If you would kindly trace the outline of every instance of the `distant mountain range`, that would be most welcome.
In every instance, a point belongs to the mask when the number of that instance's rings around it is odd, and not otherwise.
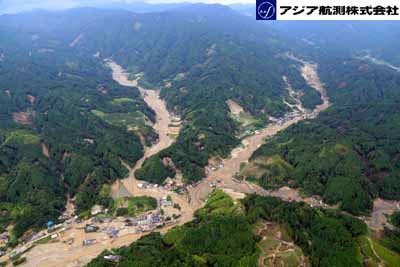
[[[398,136],[399,114],[398,73],[381,65],[354,57],[368,54],[397,66],[400,61],[397,45],[400,38],[396,22],[328,22],[324,23],[292,22],[268,23],[256,21],[251,15],[253,7],[244,5],[169,4],[154,5],[136,3],[132,4],[104,4],[104,9],[86,7],[52,12],[42,10],[0,17],[0,199],[5,220],[0,221],[0,231],[13,223],[16,236],[21,236],[29,228],[43,226],[46,220],[57,218],[64,209],[67,196],[75,197],[78,212],[84,214],[95,204],[113,206],[107,191],[114,180],[126,176],[127,170],[121,165],[120,158],[133,164],[143,153],[142,135],[148,141],[154,140],[154,133],[145,122],[154,120],[154,114],[139,96],[139,91],[118,86],[111,79],[110,71],[103,65],[103,59],[111,57],[131,74],[144,73],[142,83],[149,88],[159,88],[170,109],[181,116],[183,123],[182,130],[172,146],[146,160],[139,173],[141,179],[161,184],[170,173],[165,171],[164,158],[172,159],[176,168],[182,172],[184,182],[189,183],[203,179],[209,159],[216,156],[226,157],[240,143],[241,125],[232,118],[227,100],[234,101],[244,109],[248,127],[254,131],[269,122],[269,116],[279,117],[290,111],[287,86],[282,77],[287,76],[306,107],[312,109],[321,97],[306,84],[300,72],[301,64],[281,56],[288,51],[317,63],[319,72],[334,106],[310,126],[302,124],[275,139],[280,142],[261,147],[254,157],[280,156],[278,163],[265,171],[264,186],[271,186],[269,177],[277,177],[279,186],[295,180],[298,187],[305,188],[308,193],[319,194],[332,203],[342,202],[342,208],[354,213],[363,213],[370,210],[373,198],[377,196],[400,200],[397,188],[400,170],[398,141],[393,136]],[[300,151],[289,158],[288,146],[293,151]],[[283,166],[292,166],[290,176]],[[307,137],[314,146],[302,143]],[[322,156],[327,159],[324,167],[320,164]],[[359,194],[356,206],[353,201],[355,193]],[[336,195],[345,186],[346,194]],[[350,181],[348,171],[357,178]],[[2,8],[13,8],[2,2]],[[300,136],[305,136],[297,142],[291,142]],[[134,132],[125,131],[128,125]]]
[[[272,29],[221,5],[192,4],[157,13],[140,13],[119,9],[80,8],[58,11],[37,11],[0,16],[0,199],[5,204],[4,221],[0,221],[0,230],[13,222],[16,236],[21,236],[28,228],[43,226],[47,219],[56,219],[64,208],[67,194],[75,198],[77,212],[85,214],[95,202],[107,207],[113,203],[106,193],[111,183],[118,177],[124,177],[127,171],[121,164],[119,158],[134,164],[144,151],[139,136],[149,141],[154,140],[154,132],[143,122],[154,120],[154,115],[138,96],[137,90],[116,85],[111,79],[110,71],[104,67],[103,59],[111,57],[131,73],[144,72],[143,82],[147,88],[162,88],[161,95],[167,101],[169,109],[180,115],[184,122],[182,130],[173,146],[145,162],[142,174],[144,180],[158,179],[161,183],[165,178],[161,169],[167,167],[162,164],[162,158],[169,157],[182,172],[185,183],[204,178],[204,167],[212,155],[227,155],[240,142],[236,135],[240,128],[231,117],[226,101],[231,98],[253,114],[259,124],[267,123],[267,114],[278,116],[289,110],[282,100],[287,93],[282,77],[288,70],[284,59],[274,56],[285,50],[287,42]],[[11,214],[20,205],[25,205],[19,216],[11,219]],[[134,129],[134,133],[125,131],[128,126]],[[170,82],[170,88],[164,88],[165,82]],[[49,152],[42,154],[42,147]]]
[[[122,1],[105,1],[101,0],[93,1],[73,1],[75,2],[67,1],[29,1],[29,0],[22,3],[18,3],[6,1],[0,1],[0,14],[26,12],[36,10],[63,10],[71,8],[84,7],[95,7],[105,9],[123,9],[138,13],[160,12],[183,7],[192,4],[187,2],[177,3],[163,3],[155,4],[157,3],[135,2],[130,3]],[[227,5],[233,9],[250,16],[254,14],[255,5],[243,4]]]

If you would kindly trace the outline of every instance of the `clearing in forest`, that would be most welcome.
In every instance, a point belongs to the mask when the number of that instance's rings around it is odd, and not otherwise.
[[[258,263],[258,267],[301,267],[310,266],[300,247],[296,246],[284,228],[278,224],[265,221],[258,221],[253,227],[254,233],[260,236],[262,240],[257,244],[260,251]]]

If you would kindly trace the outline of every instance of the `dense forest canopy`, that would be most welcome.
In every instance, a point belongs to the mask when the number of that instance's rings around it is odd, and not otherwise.
[[[363,56],[370,54],[378,58],[389,62],[395,65],[400,65],[400,59],[396,44],[399,40],[398,25],[398,21],[320,21],[316,23],[312,21],[282,21],[271,25],[274,29],[283,34],[290,36],[296,40],[296,47],[292,47],[302,53],[312,55],[313,58],[325,55],[332,58],[337,57],[343,57]]]
[[[110,72],[101,61],[91,55],[77,54],[62,40],[53,40],[44,30],[38,29],[32,32],[23,28],[10,36],[1,34],[0,92],[0,195],[1,207],[8,219],[0,227],[5,227],[10,220],[15,224],[14,232],[18,237],[31,226],[42,227],[50,219],[56,219],[64,209],[67,195],[75,197],[78,213],[90,209],[94,203],[109,204],[109,196],[99,194],[107,183],[126,175],[127,171],[121,164],[121,159],[133,164],[141,157],[143,148],[137,135],[127,131],[127,125],[120,123],[121,118],[130,116],[133,124],[149,138],[155,139],[151,129],[145,124],[145,120],[154,120],[154,112],[143,102],[138,90],[122,87],[111,80]],[[6,32],[13,31],[3,22],[0,28]]]
[[[260,35],[265,28],[223,6],[192,5],[186,8],[152,14],[138,14],[121,10],[104,10],[85,8],[56,12],[38,11],[17,15],[3,15],[0,19],[1,42],[0,47],[0,138],[2,151],[0,165],[0,196],[7,218],[1,226],[5,228],[10,221],[16,225],[15,232],[18,237],[28,228],[42,226],[47,220],[56,218],[64,209],[67,196],[74,198],[78,213],[87,212],[93,204],[112,205],[109,195],[110,185],[115,179],[125,177],[127,173],[120,160],[133,164],[142,156],[143,146],[138,135],[145,137],[145,145],[157,139],[148,122],[154,122],[154,112],[144,103],[137,90],[120,86],[111,79],[110,71],[102,61],[110,56],[132,74],[143,72],[145,77],[140,82],[147,88],[162,88],[161,96],[167,100],[169,109],[179,114],[184,120],[183,128],[174,145],[145,162],[144,167],[136,173],[141,179],[160,183],[168,176],[173,176],[175,172],[161,164],[163,157],[170,157],[188,182],[201,179],[204,175],[204,167],[212,155],[227,155],[232,148],[239,144],[237,123],[231,118],[226,100],[235,100],[262,123],[266,123],[269,115],[279,116],[290,109],[281,100],[288,94],[281,76],[298,71],[296,66],[289,66],[282,57],[269,57],[284,51],[278,45],[279,35],[271,29]],[[293,75],[306,94],[314,90],[304,85],[302,77]],[[168,89],[166,82],[172,84]]]
[[[121,260],[118,266],[182,266],[229,266],[233,267],[240,266],[257,266],[257,261],[258,253],[256,247],[257,237],[252,233],[251,226],[246,219],[239,207],[235,205],[230,197],[222,191],[215,191],[210,197],[205,207],[197,211],[196,219],[182,226],[173,229],[163,236],[158,233],[153,233],[146,236],[128,246],[113,251],[112,254],[121,255]],[[108,255],[112,252],[105,251],[98,257],[88,264],[89,267],[95,267],[116,266],[103,258],[104,255]]]
[[[400,200],[399,129],[399,100],[400,73],[387,67],[356,59],[347,60],[340,58],[321,61],[321,76],[325,84],[333,106],[314,120],[304,122],[294,126],[270,140],[253,155],[253,159],[261,157],[266,158],[273,157],[281,159],[277,164],[266,167],[259,182],[266,187],[275,187],[290,183],[293,186],[302,188],[307,194],[317,194],[322,196],[327,203],[334,204],[339,202],[342,208],[353,213],[361,213],[372,209],[372,200],[377,197]]]
[[[367,253],[365,246],[368,241],[366,225],[359,220],[334,210],[324,210],[312,208],[305,203],[287,202],[270,197],[249,196],[239,203],[235,203],[226,193],[216,189],[211,195],[204,208],[197,211],[195,219],[191,222],[171,230],[166,234],[153,233],[143,237],[129,246],[109,251],[105,251],[90,263],[87,267],[124,266],[247,266],[260,266],[259,260],[263,252],[258,245],[264,238],[254,231],[257,224],[270,222],[277,224],[284,229],[296,245],[300,247],[307,259],[307,266],[361,266],[365,263],[377,264],[371,259],[372,255]],[[121,257],[119,263],[113,263],[103,258],[108,255],[117,255]]]
[[[308,194],[320,194],[329,203],[340,203],[342,208],[353,213],[370,211],[374,197],[399,199],[399,73],[393,68],[354,57],[369,54],[389,61],[397,37],[391,23],[371,28],[389,41],[383,44],[370,37],[358,23],[354,24],[358,35],[350,35],[349,28],[327,23],[330,34],[320,35],[321,29],[308,27],[304,31],[292,26],[273,27],[255,22],[221,5],[190,5],[168,11],[146,14],[139,14],[124,10],[105,10],[85,8],[56,12],[37,11],[18,15],[2,15],[0,20],[0,206],[3,216],[0,221],[0,231],[12,222],[17,237],[29,228],[43,226],[47,220],[56,218],[64,209],[68,197],[74,198],[78,212],[86,212],[95,204],[112,205],[109,193],[111,182],[128,174],[120,160],[133,165],[143,154],[143,146],[157,140],[157,135],[148,124],[155,121],[155,114],[145,103],[136,89],[123,87],[112,80],[110,71],[102,61],[110,57],[132,74],[144,73],[140,83],[148,89],[161,89],[161,97],[167,101],[168,108],[183,119],[182,130],[173,145],[148,159],[135,174],[141,179],[161,184],[167,176],[175,176],[175,171],[163,164],[163,157],[171,158],[187,183],[197,181],[205,176],[204,168],[212,156],[228,156],[232,149],[240,144],[240,124],[232,118],[227,100],[236,101],[253,120],[257,128],[269,123],[268,116],[279,117],[291,110],[283,101],[288,97],[287,85],[281,77],[286,76],[294,89],[300,93],[303,105],[310,110],[321,103],[320,95],[306,83],[300,72],[301,65],[282,56],[287,50],[319,64],[318,70],[333,105],[317,119],[296,125],[272,139],[254,154],[253,159],[273,157],[278,165],[266,167],[258,182],[268,188],[289,184],[301,188]],[[346,39],[335,38],[336,33],[346,35]],[[399,62],[394,56],[391,64]]]
[[[22,19],[18,16],[3,16],[1,25],[8,32],[22,29],[21,38],[41,51],[58,53],[54,47],[57,43],[61,43],[68,50],[79,56],[97,55],[101,58],[111,57],[132,74],[143,72],[144,76],[141,82],[147,88],[162,87],[162,95],[167,101],[169,109],[178,113],[185,122],[184,127],[174,146],[154,157],[162,158],[167,156],[172,158],[175,164],[182,172],[185,180],[190,182],[201,179],[204,175],[204,168],[210,156],[217,155],[226,156],[232,148],[240,143],[236,136],[238,128],[229,115],[229,109],[225,102],[230,99],[235,101],[263,123],[267,122],[268,116],[280,116],[290,109],[281,101],[287,94],[286,86],[282,79],[283,75],[295,72],[283,58],[276,56],[285,50],[286,43],[279,41],[283,38],[275,31],[220,5],[206,5],[198,4],[163,12],[148,14],[137,14],[121,10],[103,10],[84,8],[59,12],[35,12],[24,15]],[[311,88],[303,85],[304,98],[310,108],[318,104],[319,98]],[[148,169],[144,168],[139,175],[145,180],[154,179]],[[305,83],[300,75],[292,75],[294,82]],[[169,170],[158,170],[157,173],[167,173]],[[170,83],[169,88],[163,88],[166,83]],[[161,181],[166,177],[159,177]]]

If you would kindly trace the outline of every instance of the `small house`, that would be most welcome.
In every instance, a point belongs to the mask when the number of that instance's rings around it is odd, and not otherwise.
[[[160,222],[161,220],[160,216],[157,214],[152,214],[151,217],[151,222],[152,224],[156,224]]]
[[[140,225],[147,225],[149,223],[148,220],[147,216],[145,215],[141,216],[136,219],[137,224]]]
[[[94,239],[89,239],[87,240],[83,240],[83,246],[88,246],[94,244],[96,240]]]
[[[117,263],[119,262],[121,257],[118,255],[108,255],[104,256],[104,259],[110,261]]]
[[[99,229],[99,227],[94,225],[87,224],[84,229],[85,233],[90,233],[97,232]]]
[[[47,228],[50,229],[54,227],[55,225],[56,224],[52,221],[48,221],[47,224]]]
[[[100,205],[94,205],[91,210],[91,215],[94,216],[100,213],[103,213],[104,212],[104,208]]]
[[[17,248],[11,252],[9,257],[11,258],[9,259],[14,259],[18,258],[21,254],[25,253],[30,247],[23,246],[18,248]]]
[[[143,189],[144,188],[144,184],[142,183],[140,183],[136,186],[140,189]]]
[[[133,227],[138,225],[137,222],[133,222],[129,221],[130,222],[126,222],[125,225],[125,226],[129,227]]]
[[[112,228],[114,229],[110,229],[107,233],[110,238],[117,238],[118,236],[119,230]]]

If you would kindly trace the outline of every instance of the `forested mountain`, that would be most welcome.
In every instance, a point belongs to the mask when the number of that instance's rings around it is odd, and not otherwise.
[[[145,77],[140,81],[146,88],[161,88],[161,96],[167,100],[168,108],[179,114],[184,120],[183,128],[174,145],[145,162],[140,178],[147,180],[154,179],[145,171],[152,168],[151,163],[167,156],[172,158],[177,168],[182,170],[185,181],[197,181],[205,175],[203,169],[211,155],[225,155],[240,142],[236,136],[239,125],[230,117],[227,99],[234,100],[262,124],[268,121],[268,116],[279,116],[290,109],[282,101],[288,94],[282,76],[292,72],[293,81],[298,83],[310,101],[310,109],[317,103],[311,99],[319,99],[304,82],[297,69],[278,55],[285,50],[285,43],[276,32],[220,5],[190,5],[165,12],[146,14],[137,14],[124,10],[105,10],[85,8],[56,12],[37,11],[18,15],[4,15],[0,17],[0,77],[1,125],[0,198],[7,218],[2,227],[13,221],[18,236],[32,226],[38,226],[60,214],[64,208],[67,195],[75,199],[78,212],[87,211],[95,203],[110,205],[109,185],[114,179],[125,177],[126,171],[120,160],[134,164],[142,155],[143,145],[138,138],[144,136],[147,144],[157,138],[147,123],[154,120],[154,114],[144,103],[137,90],[120,86],[111,80],[110,70],[104,66],[103,60],[111,57],[132,74],[143,72]],[[160,183],[167,177],[156,177]],[[161,163],[156,168],[165,168]]]
[[[35,23],[17,26],[13,25],[7,17],[1,17],[0,22],[1,39],[0,82],[0,150],[0,192],[1,208],[5,219],[0,227],[5,227],[10,220],[15,224],[14,232],[18,237],[27,229],[33,226],[43,226],[47,220],[57,218],[64,209],[67,195],[76,198],[76,204],[79,212],[87,210],[96,202],[107,206],[109,199],[106,184],[127,174],[127,170],[119,163],[121,158],[133,164],[141,157],[143,148],[137,135],[127,131],[127,125],[121,121],[126,117],[130,117],[130,123],[140,128],[136,133],[146,134],[150,141],[156,137],[144,120],[154,120],[153,111],[147,107],[137,90],[121,87],[112,80],[108,69],[96,58],[91,54],[75,53],[63,39],[59,39],[41,27],[35,28],[26,28]],[[106,120],[96,115],[100,113],[111,120]]]
[[[303,55],[312,55],[313,60],[322,56],[335,57],[343,57],[362,56],[369,54],[389,62],[395,65],[400,65],[400,57],[396,45],[399,42],[400,36],[398,29],[398,23],[395,21],[320,21],[317,24],[312,21],[282,21],[271,25],[274,29],[283,34],[297,40],[297,45],[292,48],[302,49],[298,51]]]
[[[109,73],[102,69],[90,69],[90,65],[82,66],[93,79],[83,78],[82,73],[77,74],[67,69],[60,75],[46,71],[49,66],[33,66],[28,63],[22,67],[14,66],[12,75],[5,67],[1,68],[1,107],[2,111],[1,122],[1,200],[17,204],[8,211],[15,215],[15,231],[19,233],[31,224],[40,225],[64,210],[66,193],[76,197],[78,211],[88,210],[96,201],[103,201],[97,197],[104,183],[126,175],[126,171],[120,162],[120,158],[133,163],[142,156],[142,146],[137,135],[126,132],[126,126],[110,124],[94,115],[93,111],[105,112],[116,115],[137,114],[135,124],[139,125],[145,114],[153,116],[152,112],[144,104],[137,92],[120,87],[107,78]],[[131,99],[127,102],[119,102],[118,99]],[[15,72],[19,67],[21,71]],[[109,197],[104,195],[105,200]]]
[[[190,5],[183,8],[166,12],[146,14],[136,14],[126,11],[82,9],[57,13],[34,13],[21,20],[13,16],[4,18],[5,24],[12,28],[17,26],[29,32],[36,30],[31,28],[40,25],[40,30],[46,33],[48,42],[40,45],[51,48],[55,39],[69,44],[69,49],[78,54],[95,54],[103,58],[111,57],[132,73],[144,72],[144,77],[140,82],[147,87],[162,87],[162,95],[167,101],[169,108],[179,114],[185,121],[183,129],[175,144],[167,150],[155,156],[156,158],[171,157],[177,167],[182,170],[185,181],[196,181],[204,176],[203,168],[212,154],[226,156],[239,142],[235,135],[237,131],[237,126],[230,116],[226,101],[231,98],[263,123],[267,122],[268,116],[280,116],[290,109],[282,100],[287,94],[286,85],[281,76],[297,71],[284,59],[277,56],[286,50],[286,44],[280,36],[270,28],[260,25],[228,8],[218,5]],[[303,91],[306,104],[311,108],[318,103],[319,96],[309,87],[296,88]],[[154,179],[148,171],[153,162],[160,161],[153,158],[145,163],[145,168],[138,173],[143,180]],[[294,81],[303,82],[300,75],[290,75]],[[160,183],[167,177],[158,177]]]
[[[308,194],[320,194],[326,202],[332,204],[340,203],[341,208],[356,214],[367,212],[372,209],[372,200],[378,196],[385,199],[400,200],[399,145],[400,133],[399,129],[400,73],[392,68],[366,60],[357,59],[348,56],[344,51],[344,56],[320,56],[318,60],[321,77],[325,84],[328,94],[333,105],[316,119],[304,122],[294,126],[270,140],[253,155],[253,161],[260,165],[255,175],[259,178],[258,182],[266,188],[272,188],[286,184],[301,188]],[[262,164],[273,158],[273,164]]]
[[[398,111],[400,96],[399,86],[400,74],[398,64],[397,48],[394,44],[399,41],[398,23],[393,22],[327,21],[316,23],[310,21],[296,22],[287,21],[271,25],[279,33],[291,36],[294,41],[290,48],[294,53],[317,63],[320,77],[326,88],[332,106],[317,118],[291,127],[270,140],[253,154],[251,165],[257,167],[253,173],[246,173],[247,177],[254,180],[266,188],[274,188],[287,185],[300,188],[307,194],[321,195],[328,204],[340,204],[341,208],[356,214],[368,212],[372,209],[372,200],[378,196],[386,199],[399,200],[400,177],[398,156],[400,151],[398,145],[400,137]]]
[[[232,100],[238,104],[256,121],[255,128],[267,124],[269,116],[279,117],[291,110],[283,101],[288,97],[287,85],[282,77],[286,75],[295,90],[299,92],[304,106],[310,110],[321,103],[319,94],[306,83],[300,73],[300,64],[281,56],[288,51],[319,64],[318,70],[333,106],[318,118],[292,127],[271,140],[253,155],[254,161],[275,159],[274,164],[262,167],[257,182],[268,188],[287,184],[302,188],[307,194],[319,194],[329,203],[339,203],[343,209],[357,214],[370,211],[374,197],[399,199],[399,88],[400,76],[394,68],[355,58],[369,54],[396,64],[399,60],[392,56],[398,36],[393,23],[384,23],[380,26],[360,23],[333,24],[302,28],[294,24],[264,25],[221,5],[185,5],[167,11],[141,14],[125,10],[107,10],[84,8],[55,12],[38,11],[17,15],[0,16],[0,174],[1,230],[11,223],[15,225],[14,232],[18,236],[31,227],[43,226],[47,220],[56,218],[64,209],[68,195],[75,200],[78,212],[86,212],[95,204],[110,205],[109,186],[115,179],[125,177],[128,172],[121,163],[121,159],[133,165],[143,154],[143,146],[157,139],[149,124],[155,120],[153,111],[145,104],[136,89],[120,86],[111,79],[111,72],[104,64],[104,59],[111,58],[132,74],[142,73],[141,86],[151,89],[159,89],[169,108],[183,119],[182,130],[173,145],[148,159],[136,173],[139,179],[160,183],[173,174],[161,161],[167,156],[182,173],[185,182],[196,182],[205,176],[204,168],[212,156],[228,156],[232,148],[240,144],[239,134],[240,126],[231,116],[227,101]],[[161,244],[157,249],[170,249],[181,256],[185,253],[170,244]],[[247,247],[246,255],[252,255],[253,247]],[[161,237],[152,237],[158,243]]]
[[[63,1],[62,3],[49,0],[33,1],[28,0],[31,4],[24,5],[11,1],[0,1],[0,15],[5,14],[12,14],[37,10],[47,10],[51,11],[64,10],[68,8],[93,7],[104,9],[122,9],[130,11],[137,13],[141,13],[160,12],[174,9],[183,7],[189,5],[189,3],[149,3],[137,1],[109,1],[105,0],[73,1],[68,3],[68,1]]]

